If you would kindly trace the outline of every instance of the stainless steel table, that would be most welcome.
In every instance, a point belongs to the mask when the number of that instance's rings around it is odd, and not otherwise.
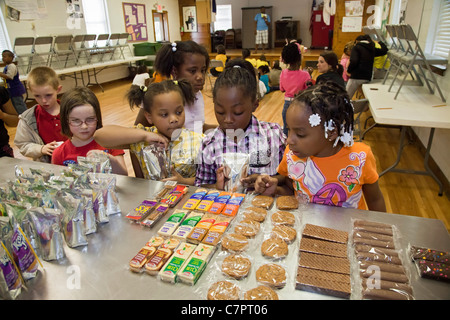
[[[128,270],[128,262],[150,238],[155,234],[165,220],[164,218],[154,227],[150,229],[128,222],[124,216],[144,199],[151,196],[161,187],[163,183],[128,177],[117,176],[117,186],[122,214],[110,216],[110,222],[100,225],[96,233],[88,235],[88,245],[76,248],[65,247],[66,258],[60,261],[47,262],[43,261],[44,270],[41,269],[36,278],[28,282],[28,290],[23,290],[18,299],[160,299],[189,300],[206,299],[206,290],[212,282],[221,279],[217,261],[221,255],[220,249],[216,252],[200,279],[195,286],[189,286],[181,283],[171,284],[163,282],[157,278],[144,273],[139,275]],[[343,230],[350,231],[352,218],[358,218],[393,224],[397,226],[401,234],[401,245],[405,250],[409,244],[450,251],[450,237],[443,223],[439,220],[400,215],[316,205],[307,205],[300,208],[301,218],[296,221],[299,235],[303,224],[308,223]],[[286,266],[289,278],[286,287],[277,291],[281,299],[335,299],[333,297],[295,290],[295,280],[298,258],[298,241],[288,247],[290,251],[287,259],[278,262]],[[420,278],[413,268],[411,281],[416,299],[450,299],[450,284],[442,282]],[[43,168],[57,172],[63,167],[4,157],[0,159],[0,181],[14,178],[14,166],[18,165],[24,168]],[[249,276],[240,283],[247,290],[257,286],[254,267],[262,262],[258,245],[253,245],[251,253],[254,257],[254,265]],[[193,186],[189,192],[195,191]]]

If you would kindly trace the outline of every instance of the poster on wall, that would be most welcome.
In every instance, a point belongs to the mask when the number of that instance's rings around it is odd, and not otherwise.
[[[14,21],[27,20],[34,20],[46,18],[47,14],[47,11],[44,0],[26,0],[28,1],[20,0],[5,0],[5,4],[6,14],[8,18]]]
[[[197,32],[197,26],[196,7],[194,6],[186,6],[182,8],[183,15],[184,31],[185,32]]]
[[[123,9],[124,17],[126,32],[131,35],[130,41],[144,41],[148,40],[146,19],[145,6],[144,4],[132,3],[127,3],[123,2]]]
[[[342,32],[361,32],[362,30],[362,23],[363,17],[343,17],[342,30]]]
[[[363,16],[364,8],[364,0],[357,1],[353,0],[354,1],[345,1],[345,16],[350,17]]]
[[[362,32],[362,26],[364,10],[364,6],[365,0],[346,0],[345,3],[345,15],[342,20],[342,32]]]

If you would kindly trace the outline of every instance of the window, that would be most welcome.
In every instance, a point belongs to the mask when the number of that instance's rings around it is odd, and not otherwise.
[[[10,39],[9,39],[5,23],[2,11],[0,9],[0,53],[4,50],[12,50],[11,45]]]
[[[216,17],[216,21],[214,23],[214,31],[221,30],[227,30],[232,28],[232,6],[230,5],[217,5]]]
[[[439,14],[439,18],[432,51],[432,54],[446,58],[450,57],[449,56],[450,50],[450,0],[442,0],[440,6]]]
[[[110,33],[110,28],[107,10],[106,0],[82,0],[83,10],[86,27],[86,33],[91,34],[103,34]]]

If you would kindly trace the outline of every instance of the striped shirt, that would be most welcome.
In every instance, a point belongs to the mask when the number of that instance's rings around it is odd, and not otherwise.
[[[226,134],[219,127],[213,130],[205,136],[197,161],[197,170],[195,184],[197,186],[216,183],[216,171],[223,163],[223,154],[232,152],[237,153],[245,153],[250,155],[248,174],[267,174],[272,175],[277,174],[277,167],[283,157],[285,148],[286,138],[279,124],[260,121],[253,115],[249,125],[245,130],[240,129]]]

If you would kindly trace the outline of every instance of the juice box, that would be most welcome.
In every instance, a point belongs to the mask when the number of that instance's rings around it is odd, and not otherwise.
[[[200,243],[204,237],[207,233],[209,229],[214,223],[217,217],[215,214],[205,214],[196,226],[195,226],[187,237],[187,240],[192,243]]]
[[[221,192],[218,197],[214,200],[214,202],[209,210],[210,213],[220,214],[228,201],[231,197],[231,193],[229,192]]]
[[[198,205],[196,209],[202,211],[209,211],[213,204],[216,198],[219,196],[220,192],[221,191],[215,190],[211,190],[205,195]]]
[[[182,270],[180,270],[178,275],[181,282],[193,285],[196,283],[205,269],[208,262],[212,256],[215,248],[211,246],[203,244],[199,244],[189,258],[187,262],[184,266]]]
[[[207,189],[202,188],[198,188],[191,196],[184,205],[183,208],[184,209],[192,210],[196,209],[197,205],[200,203],[203,198],[207,193]]]
[[[187,216],[185,220],[181,222],[180,226],[177,229],[173,234],[173,237],[185,241],[187,237],[193,229],[201,219],[203,215],[203,213],[194,211]]]
[[[185,210],[175,210],[170,216],[160,229],[159,228],[158,234],[162,236],[170,236],[177,228],[186,216],[188,212]]]
[[[221,214],[225,215],[232,216],[234,217],[237,213],[241,204],[245,198],[245,194],[236,193],[234,194],[233,194],[221,213]]]
[[[161,280],[173,283],[177,282],[177,274],[179,270],[183,268],[187,260],[194,250],[196,246],[192,244],[186,243],[182,243],[177,249],[172,256],[163,267],[159,273]]]

